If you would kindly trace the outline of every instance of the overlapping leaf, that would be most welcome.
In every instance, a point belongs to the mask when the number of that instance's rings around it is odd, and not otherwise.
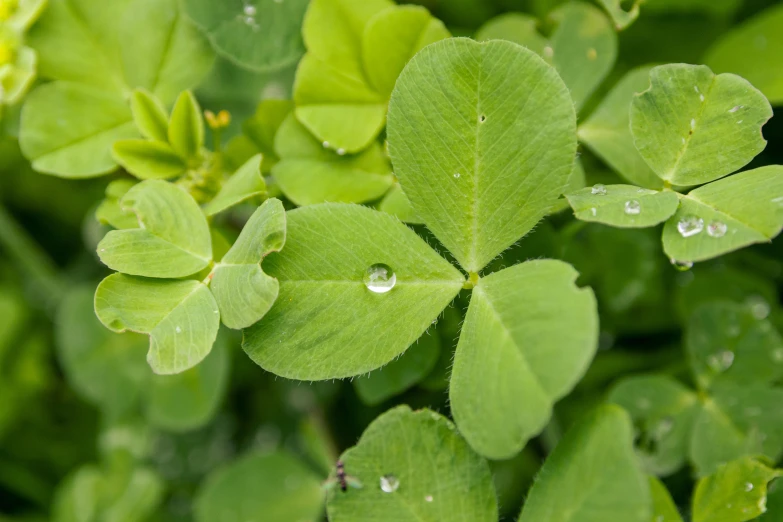
[[[549,419],[554,402],[570,391],[586,370],[597,348],[598,323],[595,299],[591,291],[580,289],[573,284],[578,274],[568,265],[558,261],[531,261],[496,273],[481,279],[474,291],[456,352],[450,388],[450,400],[455,420],[466,439],[481,454],[494,459],[507,458],[520,451],[528,439],[539,433]],[[518,408],[520,397],[524,397],[525,408]]]
[[[225,182],[218,193],[204,208],[206,215],[212,216],[249,199],[260,196],[266,193],[266,184],[261,173],[263,158],[261,154],[257,154],[249,159]]]
[[[628,185],[610,185],[604,186],[589,187],[566,195],[576,217],[583,221],[597,222],[623,228],[638,228],[654,226],[666,220],[676,212],[679,205],[678,194],[672,191],[664,191],[660,192]]]
[[[408,64],[397,83],[390,106],[388,135],[390,151],[396,173],[417,214],[467,271],[478,272],[497,255],[529,231],[552,207],[566,186],[573,167],[576,149],[574,110],[568,91],[554,70],[531,51],[510,42],[494,41],[482,44],[465,39],[451,39],[428,46]],[[455,81],[432,81],[454,77]]]

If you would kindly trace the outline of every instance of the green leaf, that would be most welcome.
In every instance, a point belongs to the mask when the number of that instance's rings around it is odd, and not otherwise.
[[[260,102],[254,115],[243,123],[242,127],[244,135],[248,138],[263,155],[263,161],[262,168],[264,172],[271,172],[272,167],[279,161],[275,148],[275,137],[280,127],[294,108],[292,100],[284,100],[268,99]]]
[[[461,289],[464,277],[411,230],[392,216],[355,205],[337,204],[320,204],[288,212],[288,235],[285,250],[264,260],[265,272],[280,281],[280,294],[275,304],[262,321],[245,331],[243,348],[254,361],[267,370],[284,377],[303,380],[317,380],[348,377],[368,372],[384,365],[405,351],[431,324]],[[364,282],[372,268],[381,263],[392,270],[393,288],[385,294],[370,290]]]
[[[300,29],[308,3],[308,0],[256,0],[253,4],[238,1],[216,2],[209,0],[187,0],[185,4],[188,15],[196,22],[207,35],[216,51],[242,67],[255,71],[270,72],[295,63],[304,52]]]
[[[127,101],[135,88],[145,88],[165,104],[170,103],[180,92],[197,84],[212,66],[213,56],[207,43],[180,13],[178,0],[120,0],[113,2],[98,0],[50,0],[48,9],[28,34],[28,44],[39,53],[39,73],[41,77],[59,81],[38,87],[29,96],[23,110],[20,134],[22,150],[38,171],[70,178],[93,177],[113,171],[117,167],[110,156],[114,141],[139,137]]]
[[[575,115],[568,91],[554,70],[532,52],[513,43],[496,41],[481,44],[467,39],[449,39],[429,46],[416,55],[400,76],[390,104],[388,134],[390,151],[396,173],[417,214],[467,271],[476,272],[530,230],[553,206],[569,181],[576,152]],[[432,82],[433,78],[455,78],[448,82]]]
[[[169,116],[163,104],[153,95],[149,91],[140,88],[133,91],[131,98],[131,109],[135,123],[142,136],[149,139],[168,143],[168,125]]]
[[[599,87],[614,65],[617,55],[617,37],[606,16],[598,8],[583,2],[570,2],[553,11],[548,18],[558,25],[551,37],[550,49],[544,49],[544,57],[548,59],[556,69],[570,91],[577,111],[581,109],[594,91]]]
[[[638,151],[648,164],[659,177],[675,185],[693,185],[705,183],[726,176],[747,164],[766,147],[760,128],[772,117],[772,110],[764,95],[743,78],[730,74],[715,75],[708,67],[682,64],[670,64],[653,68],[650,73],[651,88],[634,98],[631,107],[631,128]]]
[[[281,160],[272,168],[272,173],[281,190],[291,201],[300,206],[326,202],[336,202],[359,203],[377,199],[387,192],[393,182],[390,167],[381,147],[378,143],[373,143],[364,151],[356,155],[344,156],[344,151],[331,151],[318,142],[292,114],[281,125],[276,138],[276,151]]]
[[[779,57],[783,51],[783,6],[772,6],[728,32],[711,47],[704,58],[704,62],[717,72],[729,72],[737,74],[747,79],[767,97],[773,105],[780,105],[783,101],[783,71],[779,64]]]
[[[281,451],[265,455],[256,453],[248,454],[213,472],[209,475],[196,496],[194,508],[196,522],[230,522],[253,520],[316,522],[320,519],[323,497],[318,477],[298,460],[287,452]]]
[[[109,225],[116,229],[121,229],[136,228],[139,226],[138,219],[132,211],[123,209],[120,204],[122,197],[132,188],[138,183],[134,180],[124,179],[119,179],[108,184],[106,188],[106,197],[99,205],[95,212],[95,217],[100,223]]]
[[[25,32],[40,16],[48,4],[48,0],[20,0],[14,11],[4,22],[19,32]]]
[[[765,455],[776,462],[783,450],[783,389],[771,388],[766,385],[739,385],[727,381],[715,383],[711,390],[712,398],[705,401],[694,425],[690,451],[692,461],[701,475],[711,473],[720,465],[746,455]]]
[[[545,47],[550,43],[537,29],[538,21],[535,17],[521,13],[507,13],[496,17],[487,22],[476,32],[475,39],[479,41],[485,41],[497,39],[510,41],[526,47],[537,54],[543,57]]]
[[[416,6],[396,6],[387,0],[314,0],[310,5],[304,22],[303,33],[308,52],[300,62],[294,87],[297,117],[318,139],[332,149],[353,153],[363,150],[375,139],[384,127],[390,91],[405,64],[422,46],[449,36],[448,31],[423,8]]]
[[[363,434],[357,445],[344,453],[341,458],[346,473],[362,483],[362,489],[349,488],[345,493],[334,487],[327,497],[327,509],[329,520],[335,522],[364,522],[371,519],[401,522],[433,522],[447,520],[451,522],[495,522],[498,518],[498,507],[489,467],[483,459],[476,455],[457,433],[452,423],[439,414],[426,410],[412,412],[408,406],[399,406],[376,418]],[[459,477],[458,481],[445,479]]]
[[[135,139],[116,141],[112,148],[112,156],[114,160],[131,174],[142,180],[151,179],[166,179],[180,176],[185,173],[187,166],[184,161],[168,143],[160,141]]]
[[[684,522],[668,491],[663,483],[655,477],[649,477],[653,507],[653,513],[652,522]]]
[[[425,378],[434,368],[440,353],[440,338],[435,334],[425,334],[407,351],[399,358],[386,366],[367,375],[353,380],[353,384],[358,396],[366,405],[377,405],[407,390]]]
[[[630,9],[626,11],[621,5],[623,0],[599,0],[599,2],[604,8],[610,16],[617,30],[620,31],[625,29],[629,26],[638,18],[640,4],[645,0],[634,0],[634,1]]]
[[[280,251],[285,243],[286,231],[286,215],[282,203],[276,199],[270,199],[257,209],[245,226],[235,244],[215,267],[212,272],[210,287],[218,304],[223,323],[230,328],[236,329],[247,328],[259,321],[269,310],[278,296],[279,284],[277,280],[265,274],[260,265],[262,259],[271,253]]]
[[[545,260],[523,263],[482,278],[474,290],[455,356],[450,389],[452,412],[462,434],[479,453],[493,459],[509,458],[520,451],[528,440],[542,430],[551,415],[554,402],[568,393],[584,374],[597,349],[598,321],[595,298],[591,290],[578,288],[575,283],[578,274],[571,266],[559,261]],[[518,408],[520,397],[525,397],[525,408]]]
[[[102,262],[114,270],[128,274],[163,278],[182,277],[194,274],[209,265],[212,257],[211,239],[206,219],[198,205],[190,195],[175,185],[159,180],[149,180],[135,186],[121,199],[123,209],[130,209],[137,215],[141,228],[110,231],[98,245],[98,253]]]
[[[37,56],[36,52],[28,47],[22,46],[14,51],[15,55],[15,59],[12,63],[4,65],[0,67],[0,79],[3,85],[3,90],[0,94],[0,103],[11,105],[18,103],[26,93],[35,80],[36,76]],[[5,35],[0,32],[0,44],[5,44]]]
[[[605,405],[593,412],[569,430],[546,461],[524,504],[519,522],[604,522],[610,520],[621,520],[625,522],[650,522],[652,510],[648,481],[637,465],[632,446],[633,434],[630,418],[617,406]]]
[[[147,340],[142,336],[133,334],[117,335],[104,328],[95,315],[93,304],[93,290],[86,287],[77,287],[66,295],[58,309],[56,324],[56,344],[58,357],[70,385],[82,398],[99,407],[111,417],[122,414],[139,401],[142,389],[150,374],[145,358],[145,347]]]
[[[118,140],[136,138],[138,134],[127,104],[123,99],[92,87],[72,83],[57,82],[40,86],[28,95],[21,116],[20,145],[25,156],[31,160],[33,168],[40,172],[70,178],[86,178],[98,176],[115,170],[117,166],[111,155],[112,145]]]
[[[108,328],[116,332],[130,331],[149,334],[151,338],[147,359],[154,372],[160,374],[170,374],[182,372],[196,365],[208,355],[217,336],[220,320],[218,307],[208,288],[201,283],[192,280],[176,281],[161,281],[128,276],[121,274],[113,274],[102,281],[95,294],[95,309],[99,319]]]
[[[681,197],[679,210],[665,225],[663,233],[664,252],[672,258],[681,261],[701,261],[757,243],[767,242],[778,235],[783,227],[783,166],[768,166],[741,173],[696,189]]]
[[[699,405],[696,395],[690,390],[670,377],[663,375],[652,375],[624,378],[610,390],[608,400],[623,407],[630,415],[639,432],[636,448],[637,453],[646,472],[659,476],[671,475],[682,467],[688,455],[694,419],[699,412]]]
[[[182,432],[196,429],[206,424],[215,416],[226,394],[230,371],[230,354],[225,336],[220,334],[213,348],[203,361],[196,366],[182,373],[175,375],[156,375],[152,377],[148,390],[146,413],[148,421],[151,425],[167,431]]]
[[[641,228],[654,226],[665,221],[675,213],[679,205],[679,199],[678,194],[672,191],[666,191],[660,192],[629,185],[597,185],[566,195],[576,217],[583,221],[596,222],[623,228]]]
[[[766,511],[767,484],[775,478],[781,476],[781,472],[770,468],[753,458],[744,458],[721,466],[714,474],[703,478],[697,483],[693,499],[693,522],[742,522],[754,519]]]
[[[395,216],[405,223],[412,224],[424,224],[416,214],[411,205],[409,200],[400,187],[399,183],[395,182],[377,206],[378,210]]]
[[[173,149],[185,159],[191,160],[199,156],[204,141],[204,123],[201,112],[200,106],[191,92],[186,91],[179,96],[172,111],[168,129],[168,139]]]
[[[688,326],[685,344],[693,374],[699,387],[707,391],[714,381],[729,381],[739,384],[772,384],[779,381],[783,374],[783,341],[778,333],[767,320],[757,318],[749,307],[729,302],[715,302],[701,306],[692,313]]]
[[[615,171],[634,184],[653,189],[659,189],[663,187],[662,181],[650,168],[637,151],[630,128],[630,107],[635,94],[646,90],[649,86],[649,73],[652,67],[644,66],[632,70],[619,81],[585,122],[579,126],[578,135],[581,142],[585,144]]]
[[[234,173],[223,185],[220,191],[209,203],[204,206],[204,210],[207,216],[212,216],[225,210],[255,197],[261,196],[266,193],[266,184],[261,173],[261,169],[263,157],[260,153],[251,158]]]

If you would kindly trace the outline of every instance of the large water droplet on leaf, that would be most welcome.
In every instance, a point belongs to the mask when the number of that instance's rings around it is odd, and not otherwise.
[[[641,210],[641,203],[637,200],[630,200],[625,202],[624,212],[628,215],[636,215],[640,214]]]
[[[392,290],[396,283],[396,275],[389,265],[381,264],[374,264],[367,269],[363,279],[364,283],[369,290],[375,293],[383,294]]]
[[[703,219],[693,215],[686,215],[679,220],[677,226],[678,231],[682,237],[687,238],[701,233],[704,228],[704,221]]]
[[[757,295],[755,296],[751,296],[746,299],[746,304],[750,309],[751,313],[757,320],[761,320],[765,319],[769,316],[770,310],[770,304],[762,297]]]
[[[722,372],[730,368],[734,361],[734,353],[729,350],[723,350],[719,352],[711,355],[707,359],[707,363],[710,368],[717,372]]]
[[[680,261],[673,258],[669,260],[676,270],[681,271],[687,271],[693,267],[693,262],[689,261]]]
[[[394,475],[388,474],[390,475],[385,475],[380,478],[380,487],[383,492],[388,493],[392,493],[396,491],[399,487],[399,481]]]
[[[707,231],[708,235],[712,237],[719,238],[725,236],[728,230],[728,226],[724,223],[720,221],[712,221],[707,227]]]
[[[607,193],[606,187],[602,184],[597,184],[592,187],[591,192],[594,195],[606,195]]]

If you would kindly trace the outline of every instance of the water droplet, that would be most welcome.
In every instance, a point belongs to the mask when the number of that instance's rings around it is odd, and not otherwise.
[[[593,186],[591,190],[591,194],[596,195],[605,195],[607,194],[607,190],[604,184],[597,184]]]
[[[700,93],[700,91],[698,87],[699,86],[694,85],[694,89],[696,93]]]
[[[592,48],[590,48],[589,50],[588,48],[587,55],[588,59],[591,60],[591,61],[596,59],[598,55],[596,49]]]
[[[429,495],[425,496],[425,501],[428,502],[433,502],[433,500],[434,500],[432,495]]]
[[[641,206],[639,200],[630,200],[625,202],[624,210],[625,214],[630,215],[636,215],[640,214],[641,210]]]
[[[754,489],[754,485],[751,483],[749,482],[745,484],[744,489],[747,492],[749,492],[753,490]]]
[[[723,237],[726,233],[728,229],[727,225],[725,223],[718,221],[712,221],[707,227],[707,234],[712,237],[717,238]]]
[[[342,156],[346,154],[346,150],[343,148],[338,148],[336,151],[337,154],[341,156]]]
[[[772,358],[775,362],[779,363],[783,363],[783,348],[778,348],[772,352]]]
[[[703,102],[705,101],[705,98],[703,94],[700,94],[700,101]]]
[[[693,266],[693,261],[679,261],[671,257],[670,262],[675,269],[679,271],[685,271],[690,270]]]
[[[251,16],[246,16],[244,19],[245,24],[249,26],[255,26],[256,24],[255,18]]]
[[[396,491],[399,487],[399,480],[393,475],[385,475],[380,478],[380,486],[382,491],[386,493],[392,493]]]
[[[774,203],[780,206],[783,206],[783,197],[778,197],[771,200],[769,201],[772,203]]]
[[[594,207],[593,207],[590,209],[592,216],[596,216],[597,214],[597,209]]]
[[[548,58],[552,58],[554,54],[554,49],[550,46],[546,46],[543,51],[544,55]]]
[[[742,108],[744,107],[740,105],[734,107],[727,112],[731,113],[735,113]]]
[[[751,296],[746,299],[745,303],[750,309],[751,313],[757,320],[761,320],[765,319],[769,316],[770,310],[770,304],[762,297],[757,295],[755,296]]]
[[[672,429],[674,424],[672,419],[669,417],[665,417],[658,422],[654,427],[652,431],[652,435],[659,440],[666,436]]]
[[[678,231],[683,238],[687,238],[701,233],[704,227],[704,223],[703,219],[693,215],[686,215],[679,220],[677,226]]]
[[[253,17],[256,15],[257,11],[255,6],[251,5],[245,5],[244,9],[243,10],[244,14],[249,17]]]
[[[740,120],[736,123],[738,124],[742,124],[744,120]]]
[[[177,325],[175,329],[176,333],[181,333],[182,331],[181,327]]]
[[[455,179],[459,179],[461,176],[462,175],[458,172],[453,175],[453,176]]]
[[[681,138],[682,143],[684,144],[686,143],[686,139],[684,138],[685,137]]]
[[[396,283],[396,275],[392,269],[387,265],[383,264],[374,264],[367,269],[364,275],[363,281],[367,288],[372,292],[380,294],[386,293],[392,290]]]
[[[105,252],[105,250],[107,249],[104,248],[100,249],[100,252]]]
[[[322,144],[323,148],[329,148],[330,146],[330,142],[328,141],[324,141]]]
[[[707,365],[716,372],[720,373],[730,368],[734,360],[734,353],[729,350],[722,350],[722,351],[712,354],[707,358]]]
[[[696,125],[696,120],[691,118],[690,125],[691,130],[694,130]]]

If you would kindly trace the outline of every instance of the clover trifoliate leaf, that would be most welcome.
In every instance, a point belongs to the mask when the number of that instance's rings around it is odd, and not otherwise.
[[[520,451],[527,441],[541,431],[550,417],[554,402],[569,392],[585,372],[597,349],[598,321],[595,298],[591,290],[578,288],[574,283],[578,273],[569,265],[560,261],[538,260],[524,263],[495,273],[481,279],[474,290],[455,356],[450,389],[450,400],[455,421],[471,446],[484,456],[495,459],[508,458]],[[524,397],[525,408],[518,407],[520,397]]]
[[[149,180],[135,186],[127,192],[120,202],[123,209],[130,209],[137,215],[140,228],[110,231],[98,245],[98,254],[102,262],[114,270],[128,274],[148,277],[169,278],[182,277],[194,274],[207,266],[212,258],[211,238],[206,218],[193,198],[181,188],[168,182],[157,180]]]
[[[361,484],[361,489],[349,488],[345,493],[334,487],[327,496],[327,511],[330,522],[364,522],[372,518],[398,522],[495,522],[498,518],[497,500],[489,467],[486,461],[474,453],[449,420],[439,414],[428,410],[412,411],[406,406],[399,406],[376,418],[365,431],[356,446],[346,451],[341,457],[346,473]]]
[[[278,299],[263,320],[245,331],[243,348],[256,363],[278,375],[301,380],[321,380],[359,375],[381,367],[402,353],[421,336],[459,291],[464,281],[464,276],[433,250],[417,235],[393,216],[356,205],[340,204],[321,204],[300,208],[287,213],[287,237],[285,249],[264,259],[264,271],[279,281],[280,289]]]
[[[760,128],[772,117],[772,110],[766,98],[744,78],[728,73],[716,75],[707,67],[683,64],[669,64],[653,68],[650,73],[651,87],[633,99],[631,107],[631,128],[638,151],[655,173],[661,178],[675,185],[697,185],[723,177],[746,165],[766,147]]]
[[[468,39],[449,39],[428,46],[411,60],[399,78],[390,104],[388,133],[389,147],[396,174],[416,213],[457,259],[466,271],[476,272],[525,234],[551,209],[566,186],[573,168],[576,151],[574,108],[567,89],[555,71],[533,52],[513,43],[501,41],[478,43]],[[450,81],[432,81],[432,78],[454,78]]]
[[[220,322],[218,306],[208,287],[198,281],[188,280],[159,280],[114,274],[105,279],[98,287],[95,297],[95,309],[99,319],[108,328],[117,332],[131,331],[150,334],[150,348],[146,359],[156,374],[170,374],[182,372],[196,365],[208,355],[216,338]]]

